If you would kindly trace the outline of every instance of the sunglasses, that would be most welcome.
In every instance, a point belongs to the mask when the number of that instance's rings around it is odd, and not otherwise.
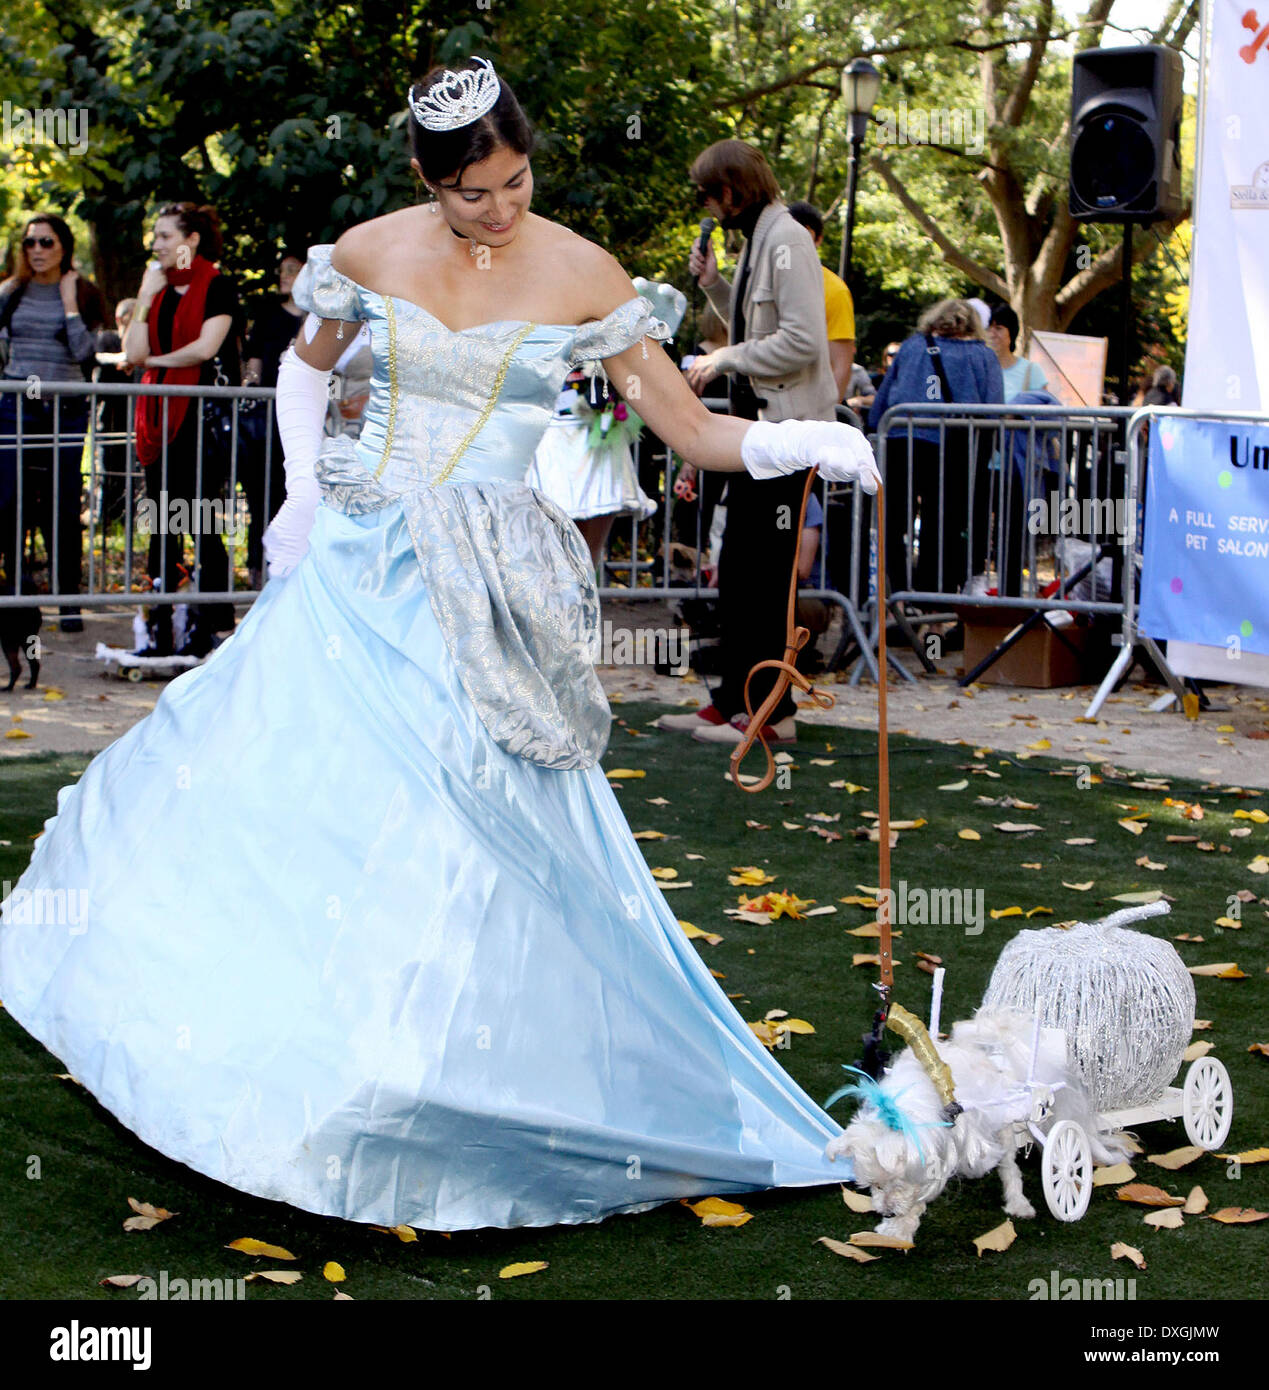
[[[56,239],[49,236],[34,237],[36,236],[28,236],[23,239],[22,245],[26,249],[30,249],[38,245],[43,249],[51,249],[56,243]]]

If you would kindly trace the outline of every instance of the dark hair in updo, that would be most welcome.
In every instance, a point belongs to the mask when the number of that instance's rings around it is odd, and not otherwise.
[[[215,208],[209,205],[198,206],[192,202],[170,202],[159,208],[156,218],[174,218],[182,234],[186,237],[197,231],[200,238],[197,253],[212,263],[218,263],[223,252],[223,246],[218,214]]]
[[[505,78],[499,75],[500,89],[498,99],[491,109],[477,120],[453,130],[436,131],[423,128],[407,105],[411,152],[418,161],[428,182],[438,184],[451,179],[460,179],[468,165],[485,160],[500,147],[507,147],[524,156],[530,156],[536,147],[537,137]],[[410,89],[417,100],[450,71],[482,70],[483,66],[470,59],[453,68],[433,67]]]

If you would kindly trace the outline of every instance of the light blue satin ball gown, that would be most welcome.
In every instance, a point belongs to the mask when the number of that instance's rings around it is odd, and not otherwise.
[[[271,579],[234,634],[204,663],[166,686],[152,713],[95,758],[59,798],[0,922],[0,1000],[127,1127],[160,1152],[241,1191],[352,1221],[443,1230],[581,1223],[686,1197],[842,1182],[851,1170],[823,1153],[841,1127],[793,1082],[734,1009],[668,908],[599,765],[611,716],[594,668],[600,613],[587,549],[567,516],[522,481],[569,368],[669,334],[641,296],[582,326],[500,320],[453,332],[417,304],[369,291],[332,269],[329,246],[316,246],[294,290],[296,302],[325,318],[369,322],[374,354],[373,390],[360,440],[328,439],[317,467],[323,495],[305,558],[287,577]],[[58,914],[56,892],[84,911]]]

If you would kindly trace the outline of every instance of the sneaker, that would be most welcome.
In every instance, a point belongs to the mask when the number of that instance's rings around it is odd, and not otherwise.
[[[702,728],[694,732],[693,737],[697,741],[735,745],[742,742],[746,734],[749,721],[747,715],[736,715],[728,724]],[[796,722],[793,716],[789,716],[774,725],[765,725],[762,730],[762,737],[769,746],[797,744]]]
[[[675,731],[694,733],[698,730],[727,724],[727,720],[717,708],[711,704],[700,710],[674,715],[663,715],[655,723],[655,727]]]

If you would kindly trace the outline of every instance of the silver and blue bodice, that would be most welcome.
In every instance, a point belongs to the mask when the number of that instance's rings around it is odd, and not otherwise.
[[[612,356],[649,337],[662,342],[672,335],[647,298],[636,295],[600,319],[575,326],[500,319],[455,332],[411,301],[370,291],[331,267],[332,245],[313,246],[293,291],[296,304],[325,319],[368,323],[375,365],[361,437],[338,436],[324,441],[316,468],[325,506],[353,517],[402,508],[432,607],[464,687],[493,738],[508,752],[560,770],[592,767],[607,745],[611,716],[594,668],[600,637],[599,605],[589,551],[571,520],[547,498],[525,485],[525,476],[569,370],[585,362]]]

